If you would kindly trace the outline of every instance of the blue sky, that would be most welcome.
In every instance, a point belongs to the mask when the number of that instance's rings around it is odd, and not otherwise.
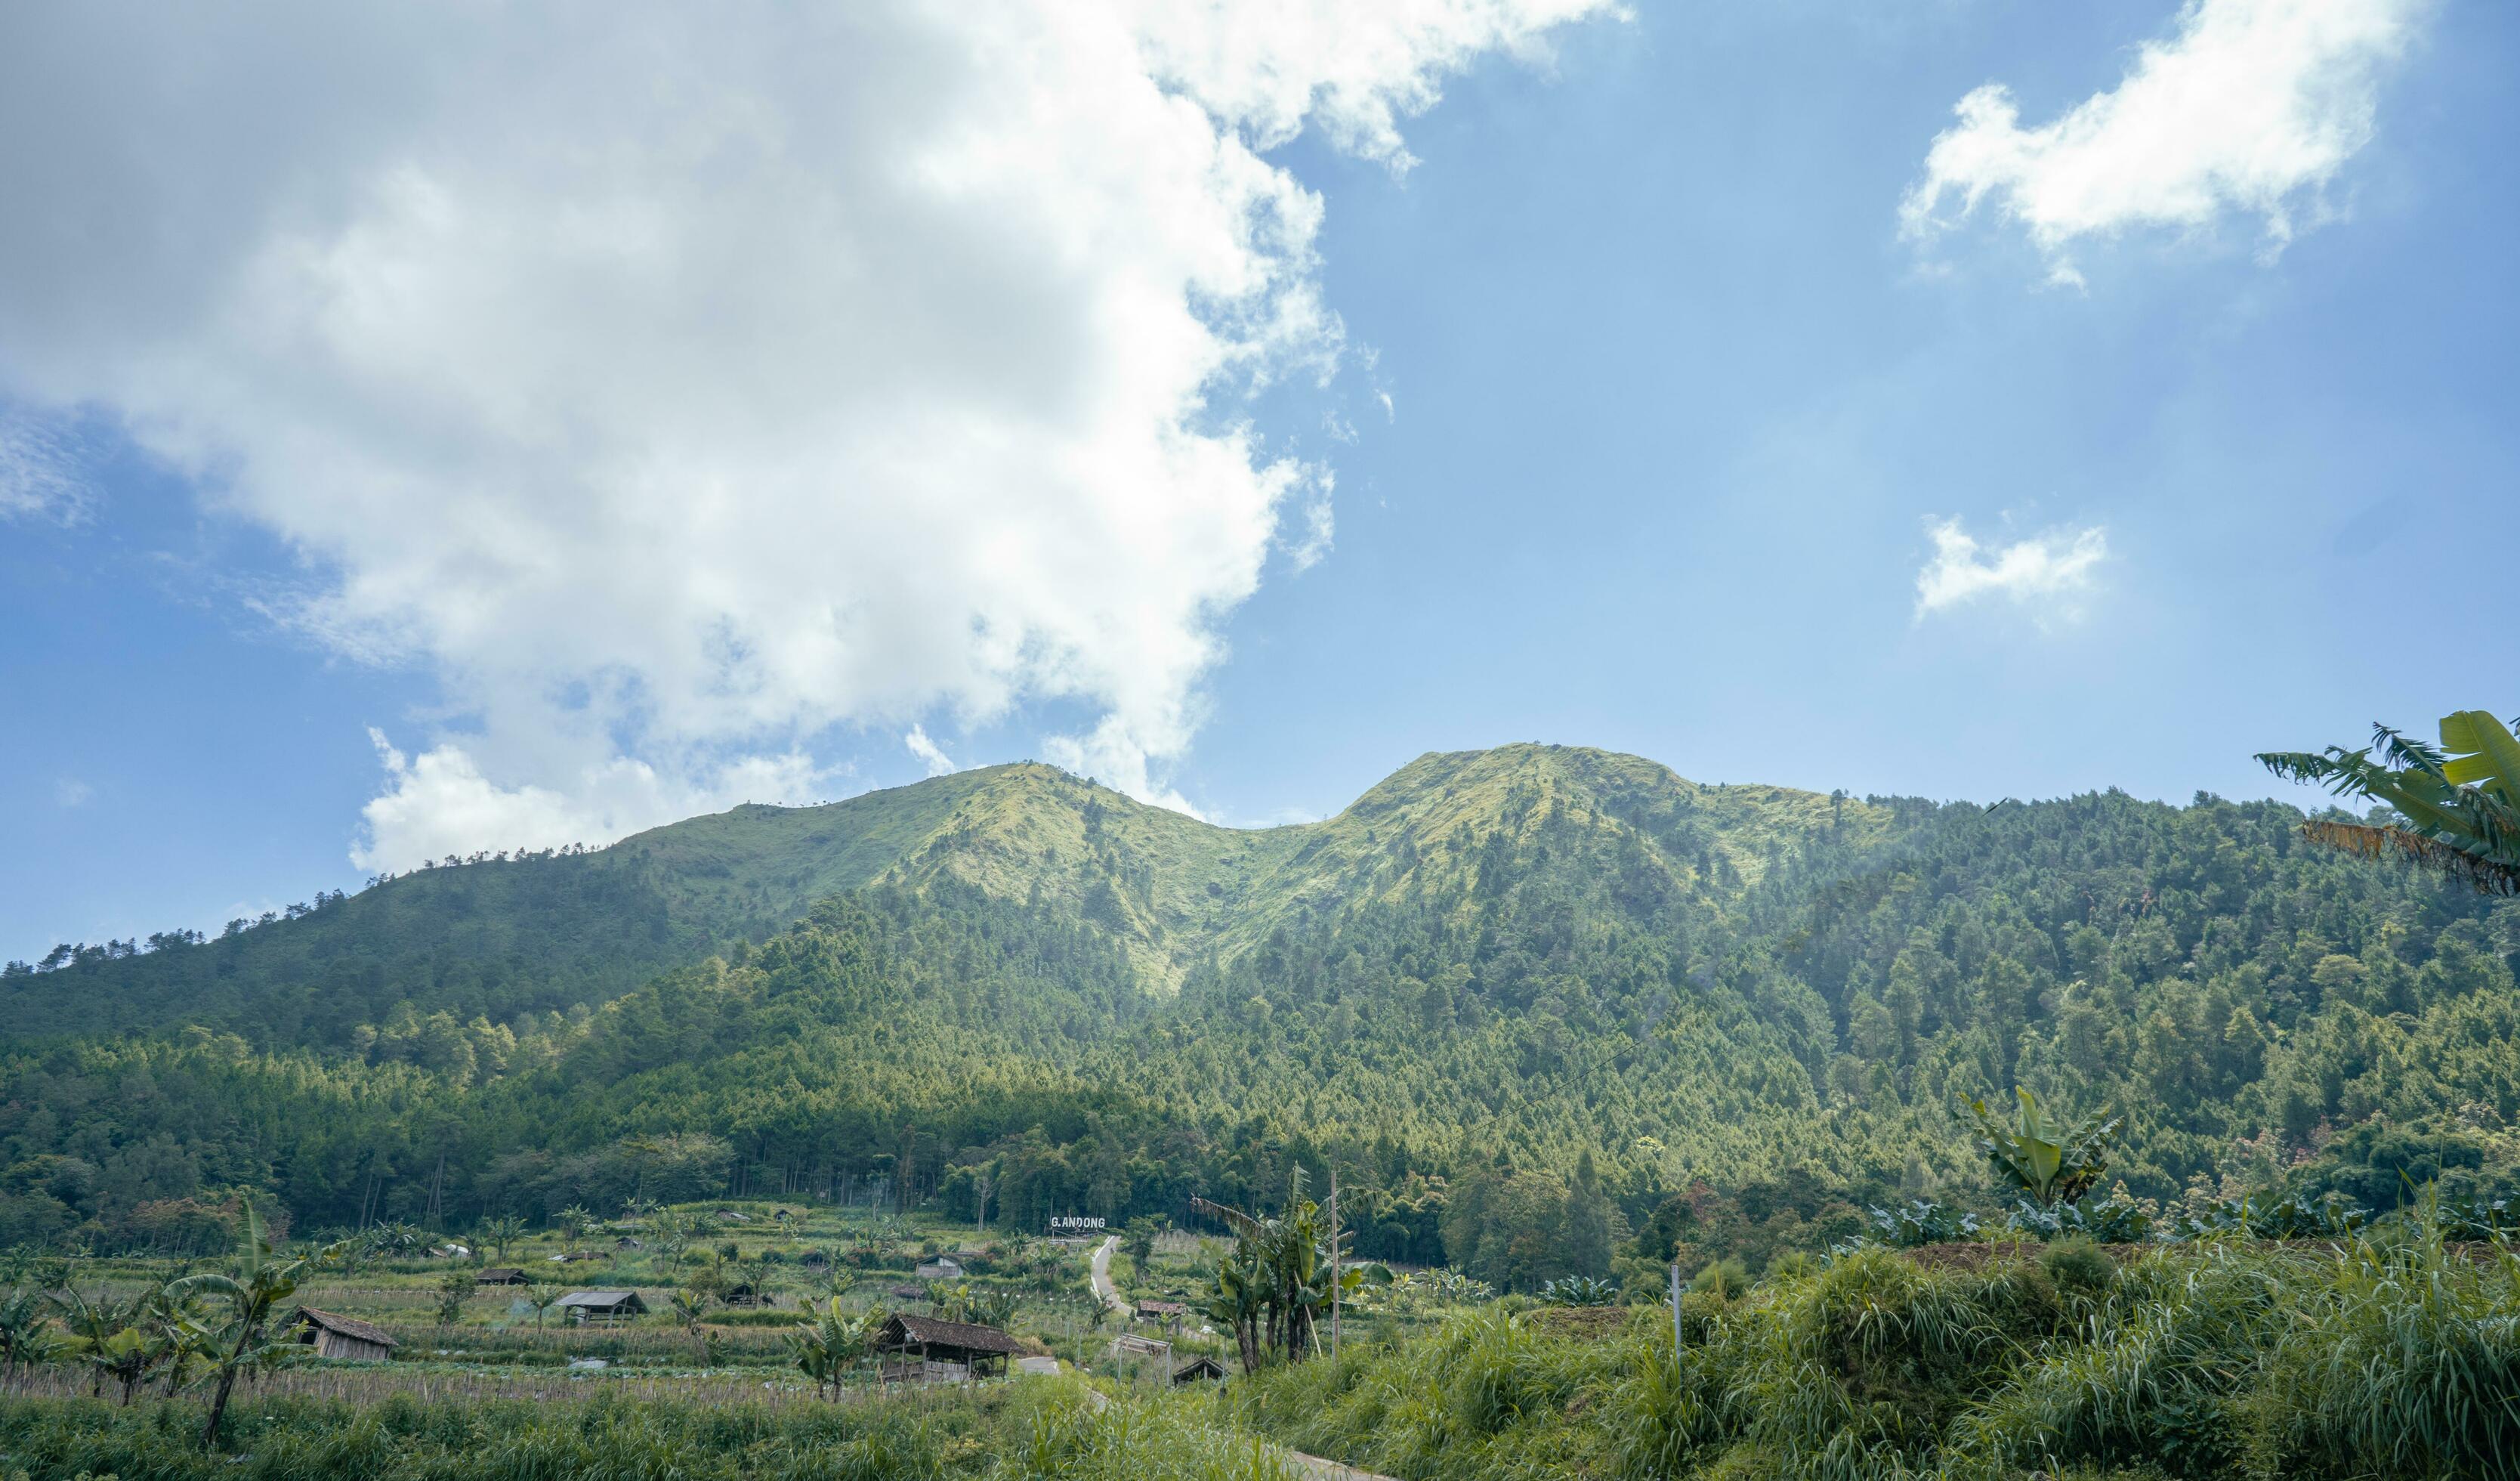
[[[605,836],[737,800],[815,801],[925,775],[912,732],[956,765],[1045,756],[1238,824],[1323,815],[1419,752],[1535,739],[1633,750],[1695,778],[1988,799],[2090,790],[2290,796],[2247,758],[2481,705],[2508,711],[2520,645],[2502,558],[2520,536],[2511,242],[2520,236],[2520,12],[2472,0],[1922,5],[1864,23],[1807,4],[1591,14],[1579,1],[1436,18],[1389,35],[1332,6],[1256,37],[1024,16],[966,31],[899,19],[836,42],[767,7],[668,69],[635,47],[507,92],[492,37],[400,38],[275,8],[151,41],[129,12],[8,20],[0,50],[0,186],[33,204],[0,237],[0,674],[19,703],[0,736],[0,955],[271,909],[423,853]],[[2013,116],[1953,112],[1985,83],[2007,87]],[[667,116],[662,94],[744,103]],[[1902,208],[1942,180],[1928,226]]]

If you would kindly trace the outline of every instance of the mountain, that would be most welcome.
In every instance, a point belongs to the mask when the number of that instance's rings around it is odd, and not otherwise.
[[[1508,1284],[1598,1261],[1548,1232],[1626,1224],[1663,1255],[1719,1224],[1782,1249],[1843,1227],[1849,1204],[1906,1194],[1985,1198],[1984,1175],[1953,1112],[1958,1097],[2024,1084],[2070,1107],[2109,1106],[2129,1119],[2117,1170],[2138,1196],[2316,1180],[2391,1198],[2416,1175],[2520,1167],[2519,905],[2303,843],[2294,810],[2203,797],[2181,809],[2108,793],[1994,808],[1691,783],[1642,760],[1567,747],[1517,746],[1421,757],[1324,822],[1243,832],[1143,806],[1043,765],[992,767],[814,810],[744,809],[653,831],[596,854],[428,869],[220,941],[9,976],[0,1080],[0,1239],[146,1239],[145,1210],[236,1187],[265,1188],[319,1226],[391,1217],[445,1225],[629,1195],[860,1194],[877,1179],[968,1214],[985,1165],[997,1216],[1019,1225],[1064,1211],[1185,1216],[1190,1194],[1265,1203],[1295,1167],[1338,1166],[1371,1254],[1463,1259]]]
[[[206,1026],[265,1042],[342,1043],[357,1023],[383,1020],[400,1003],[495,1020],[608,1001],[661,971],[771,934],[829,895],[878,886],[922,895],[953,886],[1092,925],[1127,953],[1147,992],[1170,995],[1198,962],[1229,961],[1285,922],[1405,899],[1473,898],[1471,839],[1492,852],[1560,818],[1612,853],[1643,903],[1688,893],[1696,877],[1755,879],[1778,846],[1826,824],[1875,838],[1888,826],[1882,810],[1774,788],[1701,788],[1640,759],[1561,747],[1518,746],[1420,758],[1326,822],[1257,830],[1224,829],[1033,763],[978,768],[816,808],[744,807],[647,831],[591,854],[530,855],[418,870],[264,925],[239,923],[213,942],[122,954],[101,948],[62,948],[63,969],[0,977],[0,1040]]]

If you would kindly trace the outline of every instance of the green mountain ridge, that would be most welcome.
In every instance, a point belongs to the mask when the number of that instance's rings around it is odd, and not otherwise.
[[[2304,1180],[2393,1202],[2417,1177],[2520,1168],[2520,905],[2305,843],[2296,810],[2203,797],[2182,809],[2106,793],[1995,808],[1690,783],[1642,759],[1574,748],[1522,746],[1420,757],[1328,820],[1261,831],[1219,828],[1035,764],[986,768],[812,810],[745,808],[646,833],[599,854],[428,870],[227,940],[8,977],[0,1003],[0,1241],[147,1239],[151,1210],[239,1187],[267,1189],[318,1226],[392,1217],[438,1225],[647,1195],[835,1194],[880,1178],[968,1214],[980,1166],[997,1170],[992,1207],[1013,1225],[1079,1210],[1187,1218],[1192,1194],[1248,1203],[1280,1196],[1291,1166],[1338,1166],[1371,1254],[1462,1260],[1510,1285],[1599,1263],[1546,1238],[1587,1169],[1641,1241],[1665,1250],[1716,1223],[1764,1249],[1811,1242],[1857,1200],[1988,1193],[1956,1102],[2011,1086],[2128,1118],[2118,1173],[2139,1197]]]
[[[1469,892],[1467,840],[1499,837],[1502,848],[1553,809],[1613,839],[1633,839],[1633,861],[1674,892],[1724,866],[1748,881],[1764,867],[1761,843],[1832,823],[1869,839],[1890,827],[1886,810],[1777,787],[1700,787],[1642,759],[1575,748],[1524,745],[1419,757],[1328,820],[1253,830],[1230,829],[1135,800],[1040,763],[986,766],[809,809],[750,804],[645,831],[598,852],[414,870],[310,911],[194,948],[80,960],[57,972],[9,974],[0,988],[0,1040],[204,1025],[265,1041],[323,1041],[404,1002],[493,1018],[606,1001],[669,968],[782,928],[826,896],[878,885],[922,894],[945,881],[1092,924],[1123,948],[1148,991],[1170,995],[1201,960],[1229,961],[1288,921],[1402,899]]]

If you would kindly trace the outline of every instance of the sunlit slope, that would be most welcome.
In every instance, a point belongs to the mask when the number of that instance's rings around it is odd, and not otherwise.
[[[494,1020],[606,1002],[658,972],[781,929],[825,896],[877,886],[908,895],[967,891],[1102,933],[1125,954],[1146,993],[1166,996],[1201,962],[1228,961],[1269,937],[1389,906],[1470,919],[1515,885],[1541,885],[1643,925],[1728,898],[1757,881],[1779,852],[1823,835],[1853,847],[1888,833],[1888,814],[1859,803],[1773,787],[1700,786],[1638,758],[1577,748],[1521,745],[1421,757],[1324,821],[1261,830],[1231,829],[1139,802],[1043,764],[985,767],[809,809],[746,806],[647,831],[598,853],[418,870],[333,904],[209,944],[10,978],[0,993],[0,1035],[15,1039],[203,1025],[265,1041],[331,1043],[404,1005]]]
[[[196,947],[97,961],[0,983],[0,1036],[13,1040],[198,1024],[241,1033],[259,1041],[329,1042],[357,1023],[379,1021],[398,1002],[501,1020],[517,1012],[601,1003],[666,968],[783,926],[820,897],[861,886],[926,840],[984,775],[975,772],[804,810],[747,806],[644,832],[600,852],[415,870],[308,913]]]

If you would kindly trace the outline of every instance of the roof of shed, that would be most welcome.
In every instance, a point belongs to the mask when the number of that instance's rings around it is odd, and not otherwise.
[[[968,1351],[1012,1354],[1020,1351],[1020,1345],[1006,1332],[993,1327],[907,1314],[895,1314],[886,1323],[885,1337],[893,1338],[897,1328],[899,1342],[961,1348]]]
[[[346,1336],[390,1348],[398,1345],[395,1339],[382,1328],[362,1320],[309,1307],[301,1307],[296,1321],[313,1325]]]

